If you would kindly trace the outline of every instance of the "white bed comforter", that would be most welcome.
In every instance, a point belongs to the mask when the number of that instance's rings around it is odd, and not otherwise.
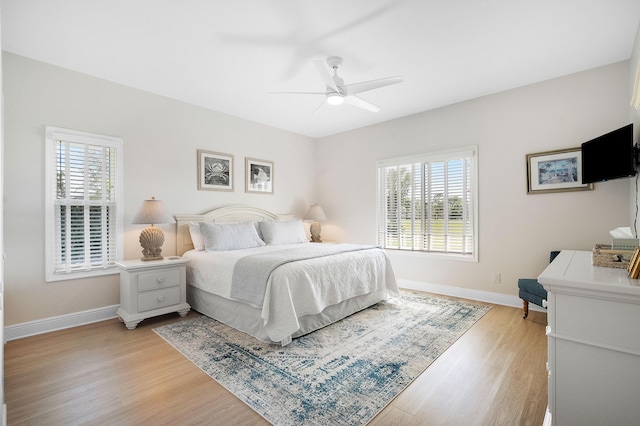
[[[265,330],[273,341],[282,341],[300,328],[298,318],[307,315],[320,313],[327,307],[341,302],[350,298],[375,292],[384,293],[386,297],[399,294],[395,277],[389,259],[381,249],[370,249],[287,263],[275,269],[268,280],[263,306],[251,305],[261,310],[261,316]],[[200,289],[234,301],[231,295],[231,283],[235,263],[243,256],[266,252],[294,248],[300,244],[259,247],[248,249],[219,252],[189,251],[182,256],[191,260],[187,269],[187,283]],[[308,248],[311,243],[303,243]]]

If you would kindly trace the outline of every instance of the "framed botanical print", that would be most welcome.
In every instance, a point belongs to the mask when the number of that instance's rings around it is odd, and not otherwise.
[[[530,154],[526,155],[527,163],[527,191],[529,194],[588,190],[593,190],[593,184],[582,184],[582,155],[581,148],[576,148],[559,150]]]
[[[198,190],[234,191],[233,172],[233,155],[198,149]]]
[[[274,162],[269,161],[245,157],[245,192],[250,193],[254,193],[273,194],[274,188]]]

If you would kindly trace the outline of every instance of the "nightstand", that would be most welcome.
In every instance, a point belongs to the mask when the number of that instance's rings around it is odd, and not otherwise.
[[[156,261],[148,261],[134,260],[115,262],[120,269],[120,306],[117,313],[128,329],[133,330],[144,319],[177,311],[181,316],[185,316],[190,310],[190,306],[186,301],[186,266],[189,260],[175,257]]]

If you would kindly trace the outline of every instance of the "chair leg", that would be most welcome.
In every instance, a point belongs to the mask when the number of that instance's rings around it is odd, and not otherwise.
[[[528,317],[529,309],[529,302],[523,299],[523,309],[524,313],[523,315],[523,319],[525,319]]]

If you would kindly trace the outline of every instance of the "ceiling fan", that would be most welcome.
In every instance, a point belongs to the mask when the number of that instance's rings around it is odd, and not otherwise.
[[[337,74],[339,68],[343,61],[342,57],[332,56],[327,58],[326,62],[333,71],[332,76],[322,61],[318,60],[313,61],[318,72],[326,85],[326,92],[273,92],[281,94],[293,94],[322,95],[326,97],[321,105],[327,104],[335,106],[340,105],[344,103],[373,112],[379,112],[380,108],[361,98],[355,95],[368,91],[402,82],[403,78],[399,76],[390,77],[350,84],[344,84],[344,80]]]

